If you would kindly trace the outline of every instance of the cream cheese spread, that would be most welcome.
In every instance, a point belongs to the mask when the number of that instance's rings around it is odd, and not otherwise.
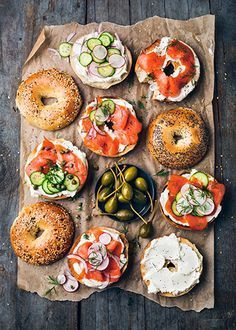
[[[175,296],[179,295],[186,292],[199,282],[199,280],[202,270],[202,265],[203,257],[199,252],[184,242],[174,234],[173,234],[152,240],[149,246],[145,251],[141,263],[143,280],[145,281],[148,287],[148,293],[170,293]]]

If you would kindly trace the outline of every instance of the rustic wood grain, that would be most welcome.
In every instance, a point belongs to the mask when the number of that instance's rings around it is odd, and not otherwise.
[[[45,0],[18,0],[6,1],[0,0],[0,71],[1,75],[0,86],[0,176],[1,180],[0,195],[0,329],[94,329],[98,330],[117,329],[230,329],[236,328],[235,309],[236,304],[235,267],[235,213],[236,209],[234,199],[236,182],[234,170],[236,131],[234,96],[236,91],[236,83],[235,60],[236,56],[235,41],[235,1],[209,0],[155,0],[151,1],[133,0],[85,0],[81,1]],[[216,14],[216,72],[214,106],[216,130],[216,174],[228,187],[223,211],[216,224],[215,290],[216,306],[213,310],[205,310],[200,313],[190,312],[183,312],[176,308],[169,309],[163,308],[141,296],[115,289],[92,295],[89,299],[80,303],[69,303],[51,302],[36,295],[21,291],[16,288],[16,260],[9,245],[9,228],[18,211],[19,159],[19,139],[20,115],[13,110],[15,94],[20,78],[22,65],[43,25],[58,24],[75,21],[83,24],[94,21],[100,22],[108,20],[120,24],[133,24],[138,21],[154,15],[178,19],[186,19],[209,13]]]

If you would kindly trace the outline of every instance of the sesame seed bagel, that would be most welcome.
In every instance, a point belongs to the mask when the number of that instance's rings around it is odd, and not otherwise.
[[[11,227],[10,234],[11,245],[16,255],[27,263],[35,265],[46,265],[54,262],[62,258],[71,246],[74,234],[74,224],[69,214],[62,206],[51,203],[40,202],[23,207],[18,216],[14,221]]]
[[[204,122],[200,115],[191,109],[185,108],[179,108],[166,111],[157,116],[157,118],[153,120],[149,127],[148,134],[148,148],[152,155],[164,166],[169,168],[178,169],[188,168],[193,166],[202,160],[207,150],[209,137],[208,135],[208,131]]]
[[[30,124],[45,130],[54,131],[66,127],[75,119],[78,114],[82,104],[82,99],[77,86],[71,76],[54,68],[43,70],[32,74],[25,80],[21,83],[18,89],[16,99],[16,104],[20,112]],[[54,98],[58,100],[50,104],[44,104],[43,99]]]

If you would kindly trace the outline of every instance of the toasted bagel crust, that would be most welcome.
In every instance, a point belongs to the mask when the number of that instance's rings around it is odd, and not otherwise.
[[[147,141],[148,148],[152,155],[163,165],[169,168],[178,169],[189,168],[199,163],[206,153],[208,146],[208,140],[209,140],[207,128],[201,116],[191,109],[185,108],[178,108],[176,109],[166,111],[158,115],[151,123],[148,130],[148,143]]]
[[[106,227],[97,227],[97,228],[102,230],[106,230],[113,233],[118,234],[122,241],[124,245],[124,253],[127,260],[126,264],[124,266],[121,270],[121,277],[127,268],[128,264],[128,256],[129,244],[127,239],[125,235],[122,233],[112,228]],[[70,263],[70,259],[68,259],[68,264],[71,274],[82,284],[84,284],[83,278],[78,277],[78,274],[75,272],[71,262]],[[84,233],[83,233],[77,237],[72,247],[71,248],[69,253],[73,253],[73,251],[76,247],[80,241],[81,237]],[[91,230],[92,228],[88,229]],[[111,282],[110,286],[112,284]]]
[[[157,293],[161,296],[168,297],[178,297],[186,294],[190,291],[195,287],[197,283],[196,283],[191,286],[191,287],[184,291],[179,293],[178,295],[174,295],[173,293],[169,292],[164,293],[160,292]],[[200,254],[196,246],[187,239],[186,238],[178,237],[180,239],[180,243],[181,243],[185,244],[189,246],[198,254]],[[143,281],[148,288],[149,282],[149,280],[144,280],[145,274],[146,274],[146,270],[143,264],[140,263],[140,267],[141,275]],[[150,246],[151,245],[151,241],[150,241],[145,248],[142,253],[141,257],[141,261],[143,260],[145,252]],[[199,278],[200,278],[201,275],[203,270],[203,263],[201,263],[201,266]]]
[[[23,207],[18,216],[14,221],[11,227],[10,234],[11,245],[16,255],[27,263],[35,265],[46,265],[54,262],[62,258],[71,246],[74,234],[74,224],[68,212],[62,206],[51,203],[40,202]],[[41,232],[40,236],[37,235]]]
[[[67,126],[75,119],[78,114],[82,104],[82,99],[77,86],[71,76],[66,73],[58,71],[54,68],[46,70],[42,70],[32,74],[25,80],[20,85],[17,92],[16,100],[16,104],[20,111],[21,115],[23,115],[30,124],[45,130],[54,131]],[[42,101],[43,98],[56,98],[58,102],[46,105]]]

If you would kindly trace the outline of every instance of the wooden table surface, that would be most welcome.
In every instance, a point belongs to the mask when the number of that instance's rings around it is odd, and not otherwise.
[[[1,74],[0,85],[0,174],[1,178],[0,195],[0,329],[86,329],[90,330],[123,329],[231,329],[236,328],[236,295],[235,228],[235,215],[236,209],[232,194],[235,189],[234,156],[235,158],[236,122],[234,99],[236,88],[235,61],[236,57],[234,25],[236,9],[236,0],[223,0],[120,0],[66,0],[0,0],[0,70]],[[21,77],[21,68],[43,26],[61,24],[76,21],[82,24],[93,22],[109,21],[124,25],[128,25],[155,15],[177,19],[187,19],[209,13],[216,15],[215,93],[214,106],[216,133],[216,177],[224,183],[227,187],[224,209],[215,226],[215,308],[198,313],[192,312],[184,312],[176,308],[163,308],[141,296],[114,289],[92,295],[90,298],[80,303],[64,302],[51,302],[36,295],[17,289],[16,284],[17,263],[9,242],[9,228],[18,211],[20,116],[14,109],[15,103],[15,93]]]

